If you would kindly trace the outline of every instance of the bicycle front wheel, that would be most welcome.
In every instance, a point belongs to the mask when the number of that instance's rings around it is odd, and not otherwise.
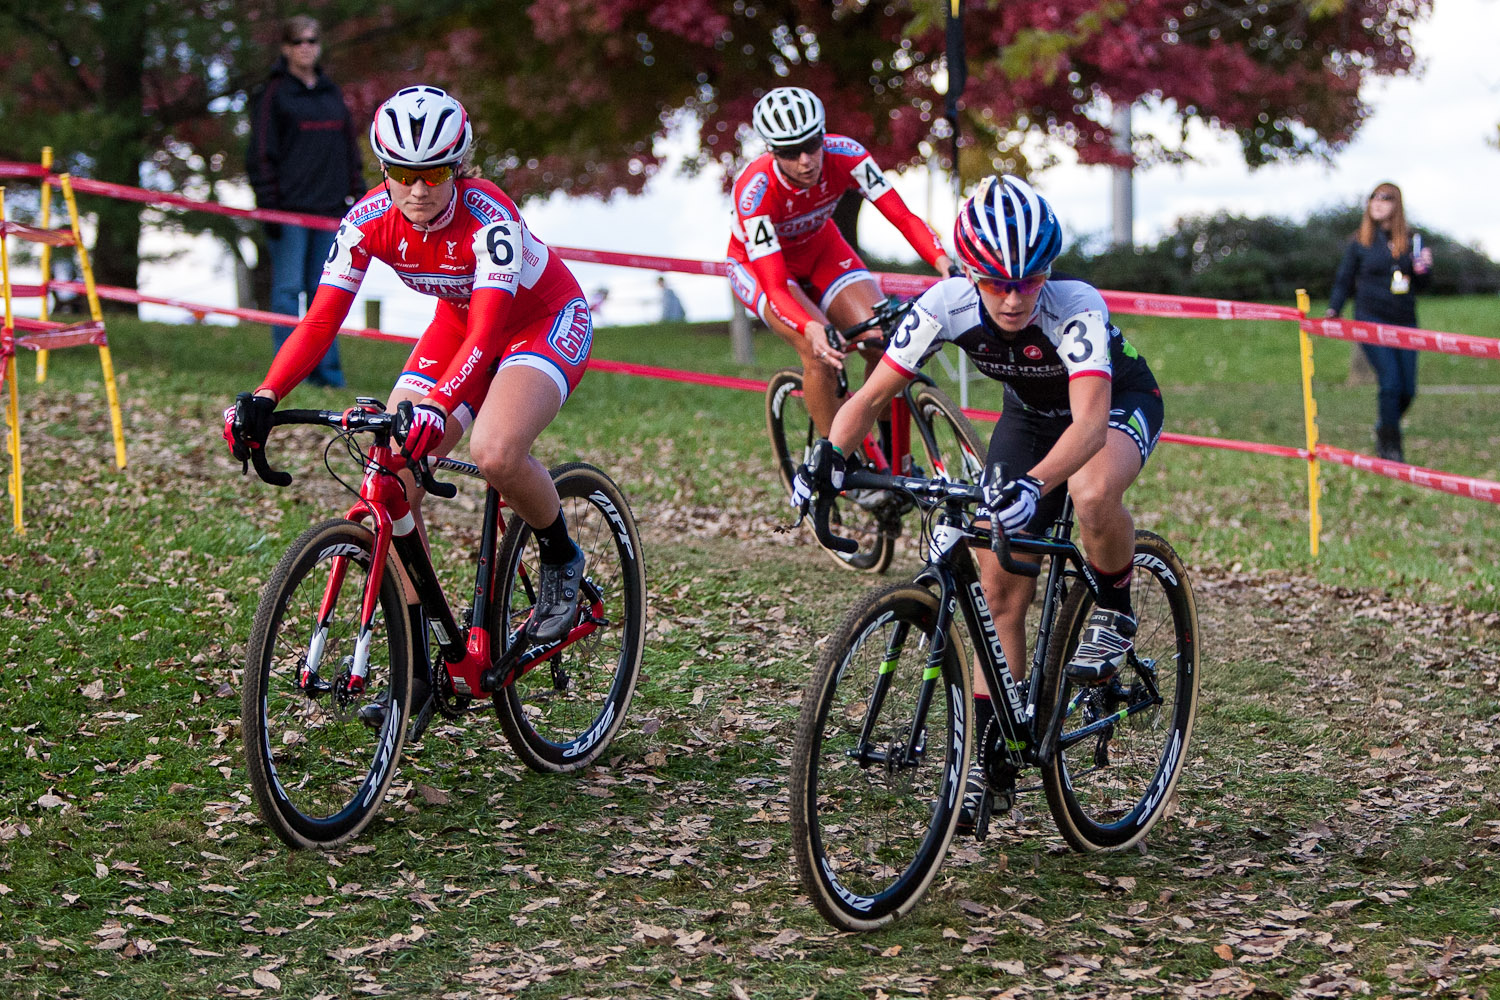
[[[778,476],[789,497],[797,468],[807,461],[818,434],[802,397],[803,375],[796,369],[783,369],[774,375],[768,385],[766,399],[766,420]],[[893,557],[899,526],[841,496],[830,510],[830,525],[837,536],[854,538],[859,548],[848,554],[824,549],[843,566],[860,571],[880,574],[888,568]]]
[[[820,913],[834,926],[847,931],[871,930],[887,925],[913,908],[937,873],[954,832],[970,748],[970,684],[953,627],[936,671],[927,669],[938,616],[938,599],[930,590],[908,583],[874,591],[855,606],[830,640],[804,692],[792,756],[791,797],[793,845],[801,881]]]
[[[378,609],[369,633],[361,634],[361,605],[373,565],[374,535],[363,525],[337,518],[309,528],[288,550],[265,585],[256,613],[244,671],[241,720],[248,774],[261,817],[282,841],[295,848],[325,848],[354,838],[374,819],[394,775],[404,739],[409,703],[409,626],[394,559],[389,557],[381,580]],[[390,706],[379,729],[368,728],[356,714],[380,691],[388,692]],[[362,684],[351,682],[351,674],[363,658],[367,671]]]
[[[928,465],[925,471],[928,476],[941,475],[950,481],[978,484],[983,479],[986,451],[970,421],[954,401],[934,386],[919,382],[912,390],[912,409],[915,418],[929,436],[915,435],[922,440],[912,440],[913,451],[920,445],[926,454]]]
[[[623,722],[638,679],[644,643],[646,611],[646,575],[639,534],[626,497],[605,473],[585,463],[570,463],[551,470],[571,537],[587,557],[581,611],[585,614],[595,598],[604,609],[595,630],[492,694],[501,727],[520,759],[533,769],[547,774],[574,771],[591,764],[607,748]],[[538,550],[530,527],[517,516],[511,517],[497,561],[497,579],[489,626],[498,654],[511,635],[530,616],[539,580]]]
[[[1078,686],[1067,679],[1063,669],[1077,646],[1095,600],[1087,587],[1074,586],[1060,613],[1046,665],[1039,703],[1062,714],[1057,750],[1042,774],[1048,805],[1065,840],[1078,852],[1125,849],[1140,841],[1167,810],[1185,762],[1195,716],[1199,682],[1198,637],[1195,601],[1184,565],[1169,544],[1154,533],[1137,530],[1131,595],[1138,626],[1133,649],[1120,673],[1104,685]]]

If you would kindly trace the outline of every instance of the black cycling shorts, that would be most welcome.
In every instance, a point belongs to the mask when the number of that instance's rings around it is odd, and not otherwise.
[[[1002,414],[992,433],[987,451],[986,469],[1000,465],[999,481],[1003,482],[1028,473],[1048,453],[1072,422],[1071,414],[1046,414],[1027,408],[1007,392]],[[1157,390],[1119,390],[1112,395],[1109,427],[1126,434],[1139,449],[1142,467],[1156,446],[1163,425],[1164,404]],[[1036,534],[1045,531],[1060,513],[1066,493],[1065,486],[1044,496],[1026,530]]]

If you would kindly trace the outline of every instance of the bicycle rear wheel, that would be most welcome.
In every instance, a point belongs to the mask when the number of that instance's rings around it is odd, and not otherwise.
[[[871,592],[855,606],[830,640],[804,692],[792,756],[791,799],[793,845],[801,881],[820,913],[835,927],[853,932],[885,926],[913,908],[937,873],[954,832],[970,747],[970,684],[953,628],[937,676],[927,676],[927,662],[938,615],[938,599],[931,591],[910,583]]]
[[[807,461],[818,434],[802,399],[802,373],[796,369],[784,369],[775,374],[768,385],[766,399],[766,419],[778,476],[789,497],[798,466]],[[830,525],[837,535],[854,539],[860,547],[854,552],[846,554],[823,549],[841,564],[851,569],[882,574],[889,566],[894,553],[899,521],[892,524],[873,511],[867,510],[845,497],[839,497],[830,513]]]
[[[1148,531],[1136,531],[1132,601],[1138,624],[1132,654],[1118,675],[1106,684],[1079,687],[1067,679],[1062,670],[1077,646],[1095,598],[1085,586],[1074,586],[1061,610],[1047,660],[1039,704],[1063,713],[1057,751],[1042,773],[1048,805],[1065,840],[1078,852],[1124,849],[1139,843],[1166,811],[1185,762],[1195,716],[1199,682],[1198,639],[1195,602],[1185,568],[1167,541]]]
[[[409,626],[393,556],[388,560],[380,586],[379,605],[369,636],[360,636],[361,604],[373,563],[374,536],[366,526],[337,518],[309,528],[288,550],[265,585],[256,614],[245,663],[241,718],[247,768],[261,817],[282,841],[295,848],[324,848],[357,836],[375,816],[394,775],[404,738],[409,707]],[[389,690],[390,708],[379,731],[368,729],[355,714],[380,690]],[[350,693],[350,673],[360,647],[368,650],[368,671],[361,691]],[[326,602],[327,619],[319,621]]]
[[[913,452],[920,446],[926,454],[928,465],[924,471],[930,476],[942,475],[949,480],[978,484],[983,477],[986,451],[970,421],[955,402],[935,386],[919,383],[912,388],[913,413],[916,420],[931,431],[931,445],[918,433],[912,441]]]
[[[626,498],[607,475],[586,463],[570,463],[551,470],[571,536],[587,557],[581,611],[586,613],[593,596],[602,603],[604,624],[492,695],[501,728],[522,762],[543,773],[569,772],[589,765],[603,753],[623,722],[638,680],[645,636],[646,576],[639,535]],[[512,516],[497,558],[497,578],[489,626],[497,657],[512,634],[530,616],[539,579],[538,550],[530,527],[517,516]]]

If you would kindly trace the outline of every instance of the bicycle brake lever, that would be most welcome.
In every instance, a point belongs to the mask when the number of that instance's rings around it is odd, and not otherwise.
[[[424,490],[433,495],[449,500],[457,495],[457,488],[454,484],[442,482],[436,479],[431,470],[430,460],[424,457],[418,465],[421,482]]]

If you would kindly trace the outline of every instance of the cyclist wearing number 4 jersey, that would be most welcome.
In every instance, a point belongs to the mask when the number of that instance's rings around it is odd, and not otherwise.
[[[839,197],[855,189],[899,229],[924,260],[945,276],[953,267],[936,233],[909,209],[863,146],[847,136],[825,134],[824,108],[816,96],[803,88],[784,87],[771,90],[754,105],[752,126],[770,149],[744,167],[733,184],[734,212],[728,260],[732,289],[741,302],[797,350],[803,370],[805,406],[820,433],[827,434],[839,405],[836,374],[843,366],[844,353],[830,346],[828,322],[843,329],[868,319],[882,295],[871,274],[831,221]]]
[[[580,287],[564,263],[530,232],[511,199],[493,183],[465,176],[464,166],[473,131],[462,104],[440,89],[417,85],[399,91],[377,109],[369,137],[385,178],[344,217],[310,308],[277,355],[257,393],[225,410],[225,436],[238,460],[264,444],[274,405],[312,372],[346,316],[372,258],[388,263],[407,286],[438,299],[434,318],[412,352],[391,394],[389,408],[398,414],[396,441],[408,462],[449,452],[472,423],[471,455],[487,479],[536,534],[542,566],[540,592],[530,627],[533,640],[544,642],[563,638],[576,620],[584,558],[568,534],[557,493],[547,469],[530,454],[532,445],[578,384],[586,368],[593,335],[590,313]],[[415,651],[414,739],[431,713],[425,666],[427,628],[414,594],[407,590]],[[409,472],[402,471],[416,520],[404,530],[425,533],[420,514],[421,493]],[[383,725],[385,702],[378,700],[364,710],[370,725]]]
[[[1112,677],[1128,655],[1135,630],[1130,598],[1135,525],[1122,499],[1157,443],[1164,415],[1160,392],[1148,365],[1111,322],[1101,293],[1083,281],[1050,277],[1051,264],[1061,250],[1061,229],[1049,204],[1022,180],[988,177],[961,207],[954,231],[955,249],[967,276],[941,281],[926,291],[893,339],[879,367],[837,415],[823,459],[799,471],[799,493],[831,486],[841,479],[841,452],[849,452],[866,434],[876,415],[946,342],[958,344],[980,372],[1004,383],[1004,406],[988,448],[984,509],[1008,532],[1044,530],[1059,513],[1065,491],[1072,494],[1083,546],[1098,584],[1100,600],[1065,671],[1076,683],[1101,683]],[[1025,614],[1035,592],[1035,579],[1006,573],[987,548],[975,551],[984,591],[1013,680],[1022,679],[1026,658]],[[975,730],[981,736],[978,762],[970,771],[960,825],[969,825],[987,792],[983,760],[999,736],[984,677],[975,673]]]

